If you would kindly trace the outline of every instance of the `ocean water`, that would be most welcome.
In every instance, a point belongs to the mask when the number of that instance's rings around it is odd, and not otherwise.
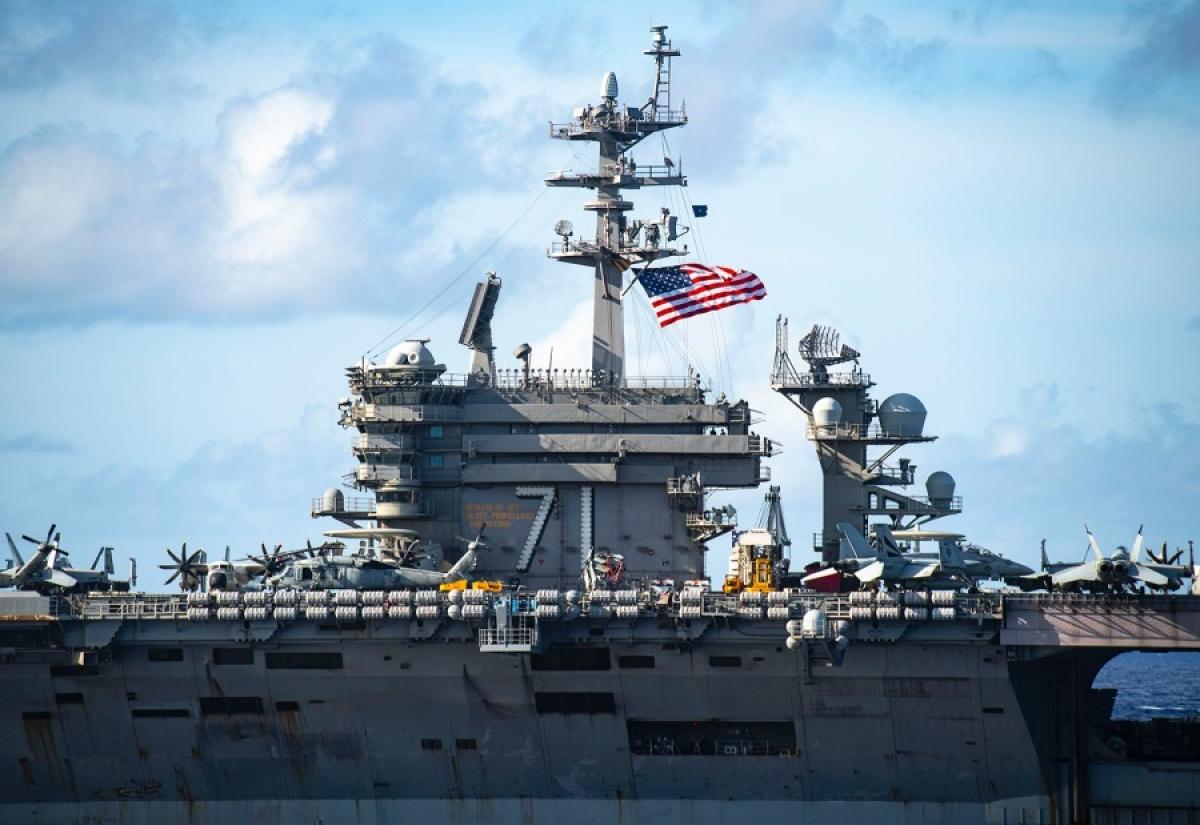
[[[1094,680],[1093,686],[1097,688],[1114,688],[1118,690],[1112,717],[1119,719],[1143,720],[1154,718],[1200,717],[1200,652],[1172,652],[1162,653],[1128,652],[1109,661]]]

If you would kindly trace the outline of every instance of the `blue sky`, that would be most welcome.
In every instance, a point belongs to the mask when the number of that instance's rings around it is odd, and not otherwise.
[[[506,278],[496,333],[503,353],[524,339],[557,365],[585,364],[589,281],[542,254],[558,217],[584,222],[577,193],[544,190],[544,173],[593,162],[586,150],[546,139],[546,123],[595,98],[604,70],[617,71],[625,100],[640,101],[649,90],[645,4],[369,4],[81,4],[8,2],[0,10],[0,380],[0,527],[21,533],[54,519],[83,557],[103,542],[149,563],[178,542],[241,549],[317,536],[307,502],[351,468],[350,437],[334,424],[343,369],[448,286],[403,334],[432,336],[434,351],[456,371],[467,361],[455,338],[473,282],[489,268]],[[668,151],[690,174],[689,200],[711,207],[690,236],[699,260],[754,268],[769,286],[768,300],[683,324],[664,339],[635,292],[627,339],[635,373],[684,373],[689,350],[717,389],[749,399],[786,453],[772,462],[798,542],[818,528],[817,470],[796,415],[767,388],[776,313],[791,317],[794,338],[813,321],[838,325],[878,382],[877,395],[909,391],[925,400],[938,443],[908,451],[921,476],[940,468],[955,474],[967,511],[953,521],[976,540],[1028,562],[1044,535],[1054,555],[1078,556],[1085,519],[1110,544],[1127,541],[1142,521],[1152,543],[1199,538],[1200,456],[1200,3],[654,3],[653,22],[666,23],[683,54],[674,77],[692,122],[634,155],[649,161]],[[676,193],[638,193],[638,214],[685,206]],[[729,497],[751,520],[757,493]]]

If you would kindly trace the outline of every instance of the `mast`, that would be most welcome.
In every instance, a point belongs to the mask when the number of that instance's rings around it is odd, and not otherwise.
[[[570,186],[597,190],[595,199],[584,204],[585,210],[596,213],[595,240],[571,241],[575,229],[569,221],[559,221],[554,229],[561,238],[547,251],[550,258],[590,267],[594,273],[592,375],[595,383],[621,386],[625,378],[622,292],[624,271],[635,265],[687,253],[686,244],[681,250],[669,246],[680,235],[677,218],[664,208],[656,218],[628,221],[625,215],[634,205],[622,197],[622,190],[646,186],[687,185],[679,164],[665,156],[661,165],[638,166],[627,152],[651,134],[687,124],[686,109],[671,109],[670,74],[671,59],[680,55],[665,36],[667,26],[652,26],[652,45],[643,52],[656,61],[654,92],[642,107],[619,106],[617,75],[608,71],[601,84],[601,104],[576,107],[570,122],[549,124],[552,139],[596,141],[599,149],[598,167],[594,173],[558,172],[546,178],[547,186]]]

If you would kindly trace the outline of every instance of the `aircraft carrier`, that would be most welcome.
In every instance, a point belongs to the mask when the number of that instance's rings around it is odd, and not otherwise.
[[[312,502],[312,516],[333,521],[321,546],[223,561],[184,547],[170,557],[179,594],[139,593],[108,575],[63,568],[54,529],[5,572],[0,617],[0,821],[13,822],[567,822],[1195,823],[1200,820],[1200,725],[1110,721],[1112,694],[1090,688],[1101,665],[1122,650],[1200,650],[1200,598],[1138,592],[1192,573],[1169,559],[1103,553],[1084,571],[1009,569],[998,556],[925,524],[962,511],[949,474],[932,473],[918,496],[916,467],[896,451],[931,439],[919,400],[901,393],[876,402],[858,353],[818,326],[792,346],[781,318],[770,381],[803,415],[824,476],[824,515],[805,570],[788,566],[779,489],[768,488],[768,519],[749,530],[719,493],[766,484],[776,443],[756,432],[747,402],[711,397],[696,375],[660,379],[627,374],[622,294],[649,264],[686,255],[681,214],[634,219],[626,190],[686,184],[678,164],[636,165],[630,152],[641,140],[688,122],[672,98],[670,63],[680,54],[657,26],[645,53],[654,64],[653,91],[644,105],[621,106],[616,76],[605,75],[599,103],[580,107],[549,136],[599,146],[596,170],[551,174],[546,185],[594,190],[595,236],[583,240],[563,221],[548,253],[594,284],[593,356],[589,366],[538,370],[528,345],[517,345],[511,367],[497,367],[490,321],[503,307],[501,278],[490,273],[475,289],[459,341],[467,370],[455,375],[438,358],[446,343],[414,338],[349,367],[340,422],[355,434],[351,496],[336,486]],[[729,576],[713,585],[705,574],[709,541],[734,538]],[[1000,576],[1020,587],[980,592],[979,580]]]

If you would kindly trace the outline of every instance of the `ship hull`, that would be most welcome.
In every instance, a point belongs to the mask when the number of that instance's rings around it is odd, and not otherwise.
[[[285,644],[115,644],[110,659],[91,665],[8,664],[0,691],[0,730],[16,752],[0,773],[5,810],[45,821],[210,821],[253,812],[282,819],[401,821],[420,812],[441,821],[557,821],[562,810],[596,821],[731,821],[803,815],[807,821],[842,821],[849,811],[876,821],[1049,821],[1054,807],[1000,647],[988,644],[858,645],[839,667],[813,666],[772,634],[700,645],[669,638],[606,643],[550,649],[544,656],[483,654],[471,643],[332,637]]]
[[[536,654],[482,653],[467,626],[415,622],[347,627],[300,623],[246,640],[243,624],[159,622],[127,623],[85,664],[55,658],[55,650],[31,650],[0,666],[0,731],[7,757],[0,763],[0,821],[119,823],[217,822],[250,816],[262,821],[449,822],[757,822],[796,819],[807,823],[884,822],[995,823],[1071,821],[1072,805],[1083,805],[1094,821],[1118,821],[1135,811],[1169,821],[1193,822],[1200,799],[1197,765],[1092,764],[1092,801],[1072,802],[1074,767],[1028,723],[1052,705],[1059,671],[1042,663],[1012,663],[991,632],[966,623],[936,629],[940,635],[888,643],[854,642],[839,667],[787,647],[778,624],[737,622],[687,628],[652,620],[577,627]],[[90,624],[103,637],[116,623]]]

